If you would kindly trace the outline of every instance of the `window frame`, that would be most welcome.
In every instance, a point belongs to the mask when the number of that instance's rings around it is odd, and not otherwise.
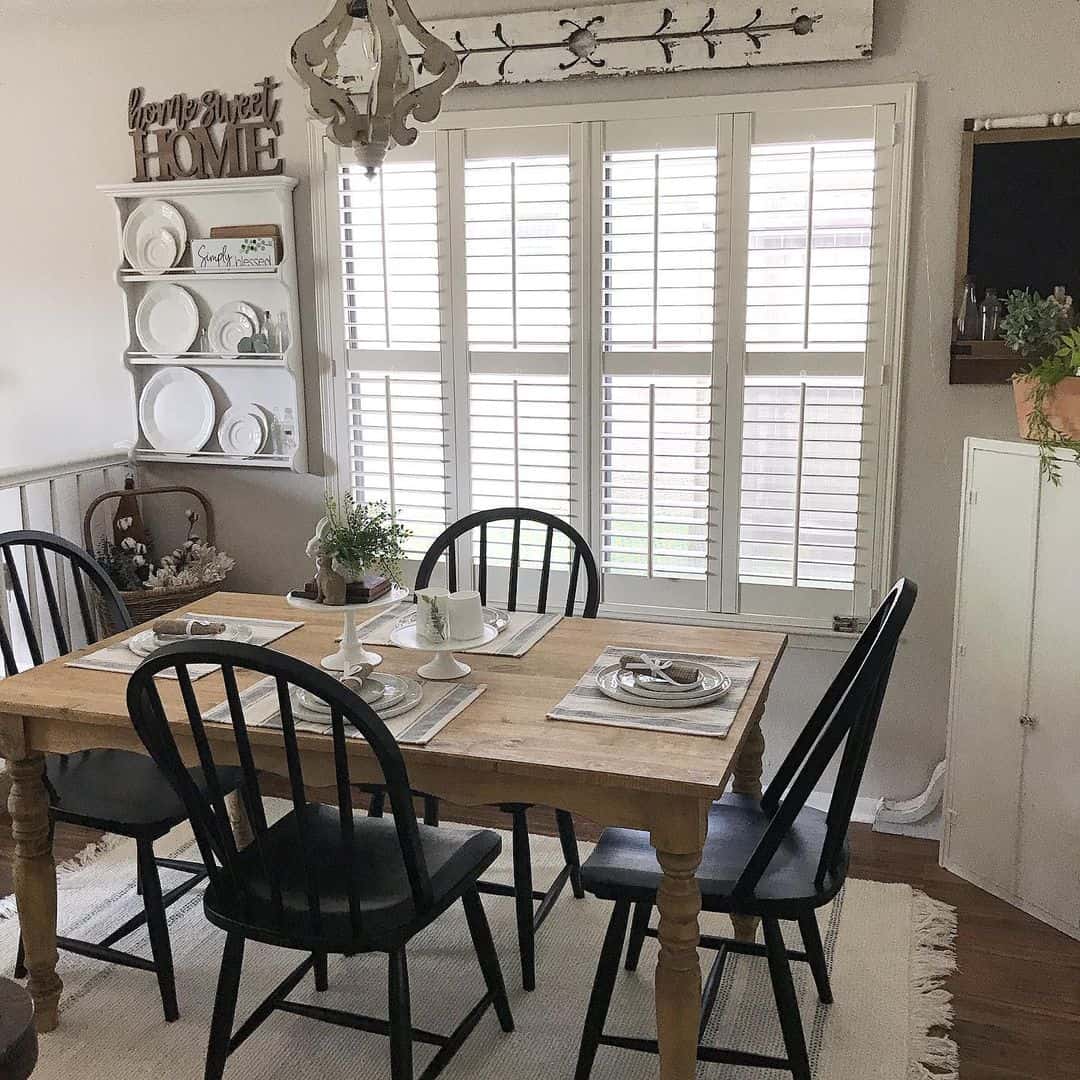
[[[603,364],[599,311],[602,300],[602,256],[595,248],[596,224],[602,220],[603,132],[595,122],[626,120],[644,122],[713,112],[730,125],[732,145],[750,145],[753,120],[761,115],[878,107],[874,133],[879,151],[890,152],[888,203],[878,216],[887,233],[888,260],[870,303],[882,311],[881,343],[867,359],[867,379],[873,377],[878,407],[876,469],[868,479],[872,536],[868,549],[868,574],[853,603],[862,617],[887,588],[892,568],[895,519],[900,390],[908,273],[916,84],[904,83],[813,90],[621,101],[592,101],[575,105],[447,110],[432,124],[437,172],[448,167],[450,200],[460,206],[465,131],[567,124],[572,167],[572,198],[581,198],[592,227],[572,256],[571,276],[578,275],[585,298],[571,328],[570,375],[578,387],[577,464],[580,523],[594,549],[599,543],[602,510],[600,452]],[[818,646],[843,648],[849,635],[835,632],[820,615],[738,613],[738,513],[720,509],[738,506],[742,421],[742,369],[728,377],[744,359],[746,240],[739,208],[747,206],[749,177],[731,169],[732,212],[727,245],[718,244],[717,262],[726,267],[727,301],[716,305],[713,352],[713,411],[720,426],[712,442],[713,470],[719,480],[717,506],[709,521],[716,526],[716,570],[709,576],[709,597],[703,610],[646,605],[602,603],[601,615],[787,631]],[[346,373],[340,261],[337,250],[337,170],[342,152],[327,139],[321,123],[311,120],[308,131],[315,279],[315,336],[320,367],[324,471],[327,491],[339,496],[349,474],[337,465],[349,436],[342,387]],[[470,510],[467,486],[459,481],[469,476],[467,352],[464,341],[443,340],[447,458],[454,463],[448,483],[448,521]],[[448,274],[444,312],[455,320],[465,318],[465,290],[454,272]],[[444,216],[453,271],[464,258],[459,215]]]

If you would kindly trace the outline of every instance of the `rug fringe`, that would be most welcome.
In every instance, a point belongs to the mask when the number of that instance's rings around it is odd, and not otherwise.
[[[115,834],[106,834],[99,840],[86,846],[80,851],[57,866],[56,871],[58,878],[77,872],[122,844],[126,838]],[[17,915],[16,897],[12,894],[0,899],[0,922]]]
[[[957,1045],[951,1037],[931,1033],[941,1029],[951,1029],[953,1021],[952,995],[944,989],[943,983],[957,968],[955,946],[957,927],[956,909],[917,890],[913,890],[913,916],[914,944],[911,958],[909,1056],[908,1080],[959,1080],[959,1058]]]

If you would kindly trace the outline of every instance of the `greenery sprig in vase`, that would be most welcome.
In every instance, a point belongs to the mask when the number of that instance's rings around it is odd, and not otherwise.
[[[1024,289],[1010,292],[1007,299],[1007,313],[1001,325],[1005,343],[1029,362],[1027,367],[1013,375],[1014,383],[1026,390],[1030,411],[1027,421],[1026,437],[1038,444],[1041,475],[1055,486],[1061,484],[1061,462],[1056,452],[1063,449],[1072,453],[1080,465],[1080,441],[1060,429],[1051,419],[1050,406],[1057,388],[1064,380],[1080,373],[1080,329],[1069,327],[1066,307],[1053,297],[1042,298],[1039,293]]]
[[[309,557],[331,557],[333,569],[348,581],[356,581],[365,573],[379,573],[393,582],[399,582],[405,543],[411,535],[411,531],[396,521],[394,514],[384,500],[359,505],[350,494],[346,494],[340,502],[331,495],[326,498],[326,513],[308,547]]]

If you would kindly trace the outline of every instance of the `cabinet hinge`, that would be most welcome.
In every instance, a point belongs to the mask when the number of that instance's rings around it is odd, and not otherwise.
[[[832,622],[832,632],[853,634],[861,632],[866,626],[868,622],[867,619],[846,615],[834,615]]]

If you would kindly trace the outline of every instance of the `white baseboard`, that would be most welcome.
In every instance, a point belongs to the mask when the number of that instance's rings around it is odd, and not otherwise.
[[[873,823],[880,799],[872,797],[858,797],[851,816],[852,821],[862,823]],[[822,811],[827,811],[832,796],[832,792],[814,791],[807,800],[807,805]]]

